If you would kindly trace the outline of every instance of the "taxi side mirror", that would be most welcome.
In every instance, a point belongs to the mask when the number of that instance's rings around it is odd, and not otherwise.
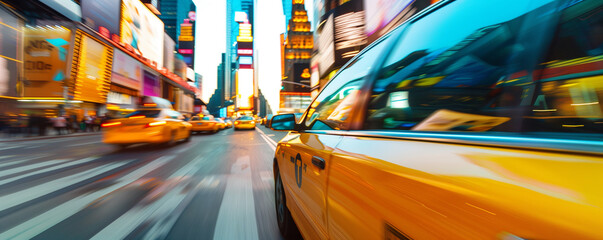
[[[296,125],[295,119],[295,115],[293,114],[280,114],[282,115],[277,115],[272,118],[269,125],[269,128],[273,130],[280,131],[291,131],[295,130],[295,123]]]

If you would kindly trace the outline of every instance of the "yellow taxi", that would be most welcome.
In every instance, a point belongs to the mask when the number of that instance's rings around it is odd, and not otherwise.
[[[135,111],[127,115],[123,118],[109,120],[101,124],[103,131],[103,142],[109,144],[113,144],[119,147],[126,147],[132,144],[143,143],[163,143],[172,144],[178,141],[188,141],[190,137],[191,124],[187,122],[183,121],[184,117],[181,113],[173,110],[170,101],[161,98],[145,96],[142,100],[142,105]]]
[[[255,129],[256,123],[253,117],[247,116],[242,116],[238,118],[237,118],[234,123],[234,128],[235,130],[248,129]]]
[[[603,40],[603,1],[477,0],[452,1],[442,0],[415,16],[368,46],[341,68],[312,102],[299,121],[291,114],[273,116],[270,126],[273,130],[290,131],[278,144],[274,154],[275,200],[277,224],[283,236],[290,237],[298,230],[305,239],[603,239]]]
[[[226,127],[226,128],[230,128],[233,127],[233,122],[229,119],[225,119]]]
[[[210,132],[215,133],[219,131],[221,129],[218,121],[212,115],[208,115],[200,116],[197,115],[192,117],[189,121],[189,123],[192,124],[191,132]]]
[[[220,118],[216,118],[216,120],[218,123],[218,125],[220,129],[221,130],[225,129],[227,127],[227,123],[222,119]]]

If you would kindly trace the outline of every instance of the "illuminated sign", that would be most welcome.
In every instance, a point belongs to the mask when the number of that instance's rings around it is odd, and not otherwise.
[[[189,11],[188,16],[191,22],[192,21],[196,21],[196,12],[194,11]]]
[[[251,24],[247,23],[243,23],[239,24],[239,36],[237,37],[237,41],[240,42],[251,42],[253,41],[252,32],[252,28]]]
[[[122,17],[120,37],[121,37],[121,41],[140,51],[144,57],[156,62],[158,67],[163,67],[164,23],[154,14],[139,0],[122,0]]]
[[[364,32],[364,12],[349,12],[336,17],[334,21],[335,29],[335,50],[339,50],[351,48],[360,47],[366,44],[367,40],[366,36]]]
[[[303,78],[310,78],[311,76],[308,68],[305,68],[302,73],[301,76]]]
[[[106,29],[109,33],[109,37],[112,34],[119,34],[120,12],[114,9],[120,9],[121,5],[121,0],[81,0],[80,2],[82,14],[83,19],[85,24],[89,26],[93,29],[98,29],[100,33],[106,36],[101,29]]]
[[[253,49],[238,49],[238,52],[237,50],[238,55],[253,55]]]
[[[241,56],[239,59],[239,64],[244,65],[249,65],[253,64],[253,58],[250,56]]]
[[[253,83],[254,69],[240,69],[237,73],[237,97],[236,102],[239,109],[243,108],[244,109],[249,109],[253,107],[252,100],[253,102],[254,87]]]
[[[138,91],[141,89],[142,81],[142,64],[137,60],[129,56],[129,55],[118,50],[115,49],[113,59],[112,82],[131,89]]]
[[[24,77],[28,82],[24,88],[24,97],[63,97],[63,80],[66,79],[67,56],[72,32],[68,29],[61,26],[38,26],[36,27],[28,27],[24,29],[25,40],[24,41]]]
[[[79,100],[100,103],[105,103],[107,94],[110,88],[111,72],[113,49],[112,49],[83,33],[78,30],[78,36],[81,38],[79,46],[75,49],[74,54],[78,57],[73,60],[74,65],[73,69],[78,69],[72,75],[75,80],[74,93],[74,100]]]
[[[333,65],[335,62],[334,36],[333,21],[333,15],[330,15],[325,23],[322,27],[321,32],[318,38],[318,47],[319,51],[318,60],[318,68],[320,76],[324,75]]]
[[[177,51],[181,54],[193,54],[193,49],[180,49]]]
[[[248,16],[246,12],[236,11],[235,14],[234,18],[235,22],[244,23],[244,22],[248,22]]]
[[[180,24],[180,35],[178,38],[179,41],[194,41],[194,39],[193,24],[188,22],[190,21],[187,19],[183,20],[185,21],[184,23]]]

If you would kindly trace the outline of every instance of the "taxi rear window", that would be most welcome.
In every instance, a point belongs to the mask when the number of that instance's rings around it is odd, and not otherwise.
[[[127,118],[134,116],[143,116],[147,118],[154,118],[159,117],[161,110],[139,110],[125,116]]]
[[[203,120],[210,120],[212,119],[208,116],[206,116],[201,119]]]

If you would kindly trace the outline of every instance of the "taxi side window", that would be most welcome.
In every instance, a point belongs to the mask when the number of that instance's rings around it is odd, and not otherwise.
[[[596,133],[603,134],[603,10],[603,1],[571,1],[575,2],[564,7],[561,13],[560,24],[545,62],[541,64],[540,77],[536,94],[533,103],[533,109],[526,123],[526,131],[541,132]]]
[[[393,38],[392,36],[397,35],[399,29],[393,33],[388,35],[382,40],[371,47],[370,51],[356,58],[335,76],[327,85],[311,104],[306,115],[305,122],[307,128],[313,130],[338,130],[347,129],[349,123],[348,119],[359,91],[365,80],[365,76],[368,75],[372,67],[384,49]]]
[[[551,32],[552,26],[546,20],[552,18],[559,3],[543,0],[530,1],[520,0],[490,0],[486,1],[455,1],[411,23],[402,35],[380,69],[373,87],[365,122],[365,129],[388,129],[430,131],[520,131],[520,124],[514,124],[522,119],[523,113],[530,100],[530,92],[533,86],[529,78],[520,79],[516,77],[532,69],[525,69],[532,57],[543,54],[533,49],[538,49],[533,39]],[[532,65],[538,63],[534,59]]]
[[[167,117],[173,119],[183,119],[183,118],[179,112],[171,110],[167,111]]]

